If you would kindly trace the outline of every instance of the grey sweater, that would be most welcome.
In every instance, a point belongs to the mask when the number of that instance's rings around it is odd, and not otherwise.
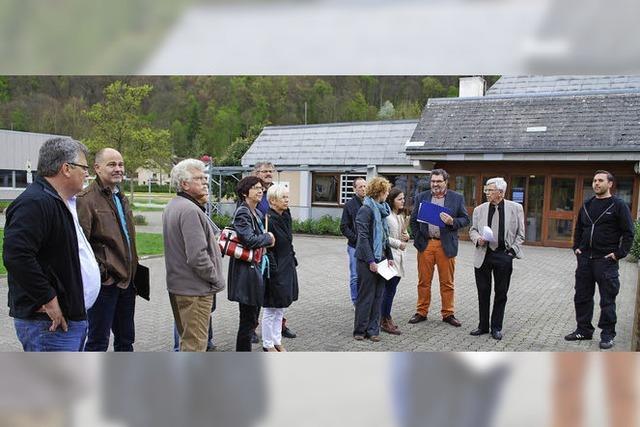
[[[223,275],[221,254],[212,225],[206,215],[194,202],[178,195],[168,203],[163,214],[163,229],[167,288],[170,293],[185,296],[205,296],[219,292],[225,288],[225,279]]]

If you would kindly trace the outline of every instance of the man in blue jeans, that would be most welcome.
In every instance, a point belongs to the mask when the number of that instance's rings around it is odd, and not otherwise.
[[[88,335],[85,351],[107,351],[111,332],[114,336],[114,351],[132,351],[135,338],[134,318],[136,291],[133,283],[138,261],[135,240],[135,229],[133,215],[128,201],[118,186],[123,180],[125,171],[123,157],[117,150],[110,148],[103,148],[96,153],[94,165],[96,177],[93,183],[79,194],[77,201],[79,219],[85,234],[92,246],[100,269],[101,285],[97,301],[92,308],[88,310]]]
[[[347,250],[349,259],[350,277],[350,291],[351,301],[354,307],[357,297],[357,277],[355,252],[357,239],[356,219],[357,213],[362,205],[366,190],[366,181],[364,177],[357,177],[353,183],[354,195],[344,206],[341,220],[340,229],[341,233],[347,238]]]
[[[3,260],[8,272],[8,303],[18,338],[25,351],[82,351],[87,331],[86,307],[90,307],[96,299],[100,285],[99,272],[91,247],[87,241],[77,220],[75,209],[75,195],[81,191],[89,172],[86,159],[88,151],[84,145],[68,137],[57,137],[46,141],[39,150],[38,175],[35,180],[7,209],[4,241]]]

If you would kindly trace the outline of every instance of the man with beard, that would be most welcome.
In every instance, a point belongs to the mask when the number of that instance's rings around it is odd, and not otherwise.
[[[133,282],[138,260],[135,241],[135,230],[133,216],[128,200],[118,186],[124,178],[124,163],[122,155],[116,150],[111,148],[103,148],[96,153],[94,167],[96,178],[92,184],[78,195],[77,202],[79,220],[84,232],[92,247],[100,268],[101,288],[95,304],[88,312],[89,329],[85,351],[107,351],[109,343],[110,333],[114,334],[114,351],[132,351],[135,338],[134,315],[136,291]]]
[[[601,311],[598,325],[601,329],[600,349],[609,349],[614,346],[616,315],[615,299],[620,287],[618,262],[629,253],[633,240],[633,223],[628,205],[621,199],[610,194],[615,179],[612,174],[603,170],[597,170],[594,176],[592,185],[595,195],[585,202],[579,213],[575,226],[573,250],[577,257],[577,266],[575,276],[575,294],[574,299],[577,327],[575,331],[565,336],[566,341],[591,340],[595,329],[592,324],[594,302],[595,284],[598,284]]]
[[[426,321],[431,299],[431,284],[435,268],[437,267],[440,285],[442,321],[458,328],[462,325],[454,315],[454,283],[455,261],[458,251],[458,230],[467,226],[470,221],[464,203],[463,195],[447,189],[449,173],[442,169],[433,169],[430,175],[431,190],[419,194],[416,198],[410,221],[410,225],[414,236],[414,245],[418,251],[418,299],[416,311],[408,323],[413,324]],[[422,222],[418,222],[418,212],[421,202],[429,202],[447,208],[452,215],[442,212],[439,216],[445,226],[440,226]]]

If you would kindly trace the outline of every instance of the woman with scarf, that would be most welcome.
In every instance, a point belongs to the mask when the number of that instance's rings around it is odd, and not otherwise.
[[[228,299],[239,303],[240,320],[236,343],[236,351],[251,351],[251,337],[258,323],[258,314],[264,298],[264,286],[263,275],[267,274],[268,264],[267,256],[263,256],[259,263],[253,260],[249,262],[229,257],[228,282]],[[263,196],[263,183],[260,178],[253,176],[244,177],[237,185],[236,190],[239,203],[233,218],[233,226],[241,243],[247,248],[256,250],[261,248],[272,247],[275,243],[275,237],[265,229],[262,213],[256,208]]]
[[[390,213],[390,208],[385,201],[389,193],[391,186],[388,180],[382,177],[375,177],[368,183],[363,205],[359,210],[356,218],[357,232],[358,236],[356,250],[358,281],[358,297],[356,301],[354,329],[353,335],[356,340],[360,341],[367,338],[374,342],[380,341],[379,333],[382,296],[385,286],[385,279],[378,272],[378,263],[386,260],[389,266],[393,266],[393,257],[389,243],[389,231],[386,218]]]

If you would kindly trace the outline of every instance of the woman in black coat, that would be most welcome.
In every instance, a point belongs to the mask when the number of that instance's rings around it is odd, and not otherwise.
[[[228,275],[228,299],[239,303],[240,318],[236,344],[236,351],[251,351],[251,337],[258,323],[258,313],[264,299],[264,288],[263,275],[267,266],[266,255],[259,264],[253,260],[249,262],[230,257]],[[240,202],[234,215],[233,226],[237,234],[238,238],[245,248],[258,249],[273,246],[275,239],[273,235],[265,230],[261,212],[255,208],[262,198],[263,190],[263,184],[260,178],[253,176],[249,176],[242,179],[237,185],[236,191]]]
[[[268,214],[268,231],[275,235],[276,245],[268,249],[269,265],[269,274],[265,281],[265,294],[263,308],[262,333],[263,351],[286,351],[281,343],[282,335],[282,321],[284,314],[284,308],[288,307],[294,301],[298,299],[298,282],[296,269],[297,263],[292,242],[292,221],[290,212],[288,208],[289,198],[289,193],[286,187],[280,184],[272,184],[267,193],[267,197],[270,207]]]

